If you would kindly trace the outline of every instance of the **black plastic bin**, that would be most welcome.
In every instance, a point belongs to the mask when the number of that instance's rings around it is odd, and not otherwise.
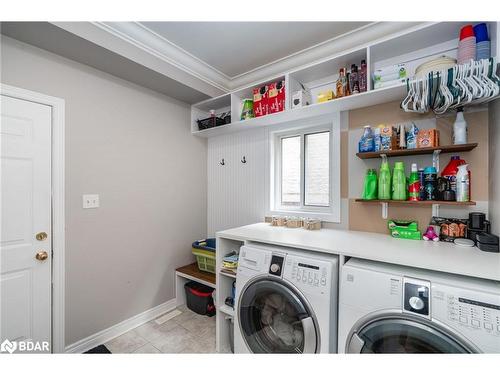
[[[186,296],[186,304],[189,309],[198,314],[203,315],[211,316],[215,315],[216,311],[212,295],[214,289],[194,281],[190,281],[184,285]]]
[[[224,125],[226,124],[226,120],[222,118],[218,117],[210,117],[205,119],[197,120],[199,130],[203,130],[211,128],[218,126]]]

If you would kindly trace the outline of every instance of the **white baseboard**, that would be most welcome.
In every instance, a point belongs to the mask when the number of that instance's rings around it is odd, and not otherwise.
[[[103,330],[67,346],[64,351],[67,353],[82,353],[97,346],[105,343],[125,333],[130,330],[135,328],[170,311],[177,307],[176,297],[168,301],[121,322],[113,326]]]

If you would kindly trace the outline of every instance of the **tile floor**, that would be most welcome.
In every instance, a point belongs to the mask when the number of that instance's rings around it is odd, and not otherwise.
[[[113,353],[215,353],[215,317],[201,316],[191,311],[184,306],[176,308],[182,313],[160,325],[152,320],[106,343],[106,347]]]

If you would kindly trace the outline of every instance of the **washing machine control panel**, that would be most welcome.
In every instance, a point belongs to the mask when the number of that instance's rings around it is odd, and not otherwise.
[[[269,268],[269,274],[276,276],[281,276],[282,274],[283,265],[284,261],[284,256],[282,255],[273,254],[271,260],[271,262]]]
[[[312,289],[326,289],[331,282],[330,277],[330,270],[329,265],[327,262],[311,259],[303,259],[293,258],[291,259],[287,259],[287,267],[291,267],[291,272],[289,276],[295,284],[307,286]]]
[[[470,327],[477,330],[481,330],[491,334],[500,335],[500,305],[483,302],[482,301],[463,297],[451,294],[446,295],[447,310],[448,314],[448,319],[462,325]]]
[[[403,279],[403,311],[429,318],[430,316],[430,282],[425,280],[421,280],[405,277]]]

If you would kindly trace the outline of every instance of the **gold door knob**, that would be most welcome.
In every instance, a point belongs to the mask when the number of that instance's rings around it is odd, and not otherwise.
[[[45,232],[40,232],[36,234],[36,239],[39,241],[44,241],[47,237],[47,233]]]
[[[40,251],[36,254],[35,258],[40,261],[45,261],[48,257],[48,253],[45,251]]]

